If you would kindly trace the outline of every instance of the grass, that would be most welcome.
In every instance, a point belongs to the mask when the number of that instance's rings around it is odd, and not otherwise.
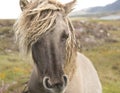
[[[93,48],[93,49],[86,51],[84,51],[84,54],[89,58],[90,58],[97,70],[101,80],[103,87],[103,93],[120,93],[120,42],[116,42],[118,43],[107,43],[101,46]]]
[[[0,83],[1,85],[3,80],[5,84],[6,83],[12,83],[14,81],[24,81],[22,79],[26,78],[27,76],[28,78],[28,74],[29,75],[31,70],[29,69],[31,69],[31,65],[29,63],[25,62],[21,59],[19,57],[18,53],[13,53],[15,54],[11,53],[13,54],[1,55],[0,56],[0,67],[1,65],[0,72]]]
[[[19,54],[14,52],[14,53],[0,55],[0,91],[3,91],[1,92],[0,93],[22,93],[17,91],[19,91],[23,90],[25,85],[25,81],[26,83],[29,79],[29,78],[31,71],[31,64],[28,62],[26,62],[19,57]],[[8,86],[10,87],[7,87]]]

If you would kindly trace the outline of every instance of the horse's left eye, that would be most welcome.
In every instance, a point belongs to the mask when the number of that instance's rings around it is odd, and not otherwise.
[[[67,34],[66,31],[64,31],[61,36],[61,40],[66,40],[69,36],[68,32]]]

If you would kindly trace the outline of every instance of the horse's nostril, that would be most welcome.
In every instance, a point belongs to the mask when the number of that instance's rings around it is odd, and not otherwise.
[[[63,77],[64,85],[67,86],[68,80],[67,76],[65,74]]]
[[[51,81],[50,83],[50,78],[48,77],[44,77],[43,82],[43,86],[47,89],[48,89],[52,88]]]

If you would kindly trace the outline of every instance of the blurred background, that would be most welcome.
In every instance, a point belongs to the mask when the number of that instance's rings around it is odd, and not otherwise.
[[[77,0],[77,2],[75,6],[75,9],[69,15],[72,21],[75,28],[78,48],[79,51],[87,56],[93,63],[98,72],[103,88],[103,93],[120,93],[120,0]],[[21,89],[23,89],[24,84],[28,81],[32,68],[32,66],[30,62],[26,62],[19,56],[19,52],[18,47],[15,42],[15,39],[13,29],[13,25],[16,20],[20,15],[21,11],[19,7],[19,0],[1,0],[0,3],[0,93],[20,93]],[[65,3],[70,1],[72,0],[59,0],[63,3]]]

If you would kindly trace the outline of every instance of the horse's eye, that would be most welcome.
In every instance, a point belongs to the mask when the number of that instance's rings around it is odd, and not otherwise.
[[[64,40],[65,40],[69,37],[69,33],[65,33],[67,32],[65,31],[64,30],[61,36],[61,39]]]

